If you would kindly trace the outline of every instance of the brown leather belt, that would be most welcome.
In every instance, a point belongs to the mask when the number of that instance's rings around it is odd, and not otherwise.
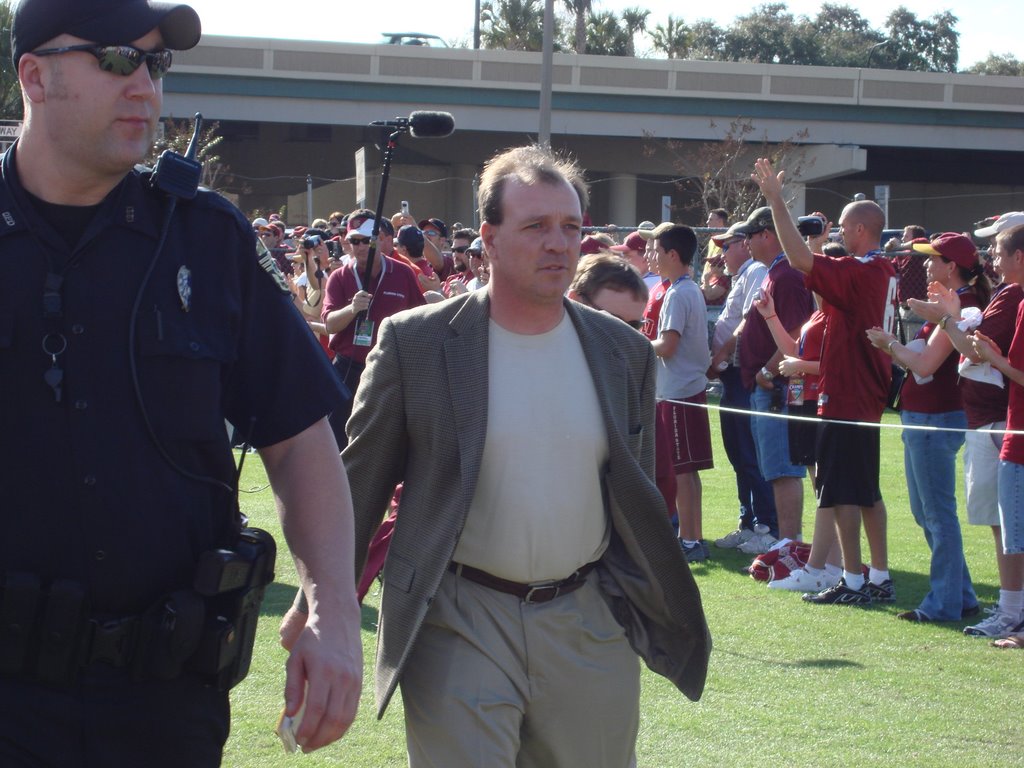
[[[454,562],[449,565],[448,571],[488,588],[515,596],[527,603],[542,603],[550,601],[559,596],[570,593],[584,585],[586,577],[595,567],[595,562],[586,564],[563,580],[552,582],[532,584],[521,583],[503,579],[478,569]]]

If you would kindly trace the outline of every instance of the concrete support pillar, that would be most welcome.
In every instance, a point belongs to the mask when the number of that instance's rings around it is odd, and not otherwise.
[[[794,217],[801,216],[809,213],[806,209],[806,185],[802,182],[787,182],[784,187],[784,191],[789,209]]]
[[[473,193],[473,178],[477,171],[477,166],[469,164],[452,164],[450,168],[450,178],[447,187],[448,193],[447,210],[451,212],[451,220],[447,223],[460,222],[467,227],[472,227],[474,220],[473,211],[476,204]]]
[[[637,178],[635,174],[617,173],[609,179],[609,209],[610,223],[622,226],[632,227],[638,223],[637,214]]]

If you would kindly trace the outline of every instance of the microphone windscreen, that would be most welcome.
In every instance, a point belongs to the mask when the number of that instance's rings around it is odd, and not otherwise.
[[[410,114],[409,119],[410,132],[413,137],[423,138],[438,137],[444,137],[452,134],[455,127],[454,118],[449,112],[415,111]]]

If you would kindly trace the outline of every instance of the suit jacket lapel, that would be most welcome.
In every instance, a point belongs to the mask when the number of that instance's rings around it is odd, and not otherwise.
[[[489,309],[489,299],[485,290],[472,293],[449,324],[450,334],[443,345],[454,420],[447,428],[455,431],[458,443],[458,463],[466,511],[471,502],[480,468],[487,428]]]

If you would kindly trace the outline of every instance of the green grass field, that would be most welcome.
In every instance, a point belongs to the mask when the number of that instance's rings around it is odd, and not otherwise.
[[[894,619],[898,611],[916,607],[926,591],[929,554],[922,535],[909,514],[899,429],[882,431],[882,488],[889,512],[890,567],[898,590],[895,606],[860,608],[806,605],[797,594],[772,592],[740,571],[748,563],[741,554],[712,548],[712,561],[694,567],[715,644],[705,693],[700,703],[689,702],[664,680],[644,670],[638,762],[642,768],[765,766],[1016,766],[1024,765],[1024,739],[1014,704],[1024,682],[1024,653],[992,649],[985,640],[963,636],[962,625],[915,625]],[[224,757],[224,766],[339,765],[372,768],[406,765],[401,704],[398,695],[382,721],[376,721],[371,685],[365,687],[358,719],[343,741],[311,755],[285,755],[273,732],[282,702],[284,651],[277,645],[277,625],[292,596],[296,578],[287,553],[279,555],[277,583],[269,590],[250,676],[232,692],[233,726]],[[712,414],[716,469],[703,473],[705,537],[714,539],[735,527],[735,480],[717,435],[717,416]],[[998,590],[990,529],[965,526],[965,549],[982,605],[994,603]],[[272,530],[284,548],[261,464],[247,460],[242,489],[263,489],[243,494],[242,505],[255,525]],[[366,679],[371,680],[379,590],[372,589],[362,613]],[[814,501],[805,489],[805,532],[811,531]],[[962,507],[962,472],[956,486]]]

